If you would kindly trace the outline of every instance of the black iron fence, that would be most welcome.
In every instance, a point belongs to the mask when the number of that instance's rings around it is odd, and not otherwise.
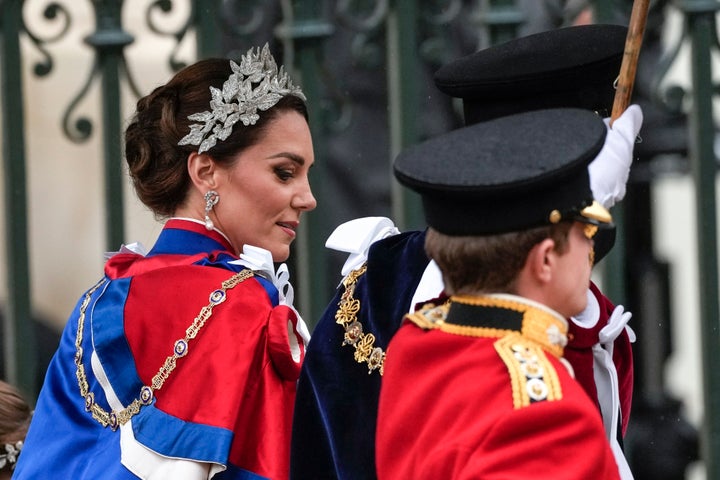
[[[416,198],[400,189],[390,175],[390,161],[401,148],[460,125],[456,105],[433,89],[431,73],[444,62],[482,47],[528,33],[555,28],[593,17],[595,22],[628,24],[630,0],[571,1],[555,0],[279,0],[275,1],[191,0],[91,0],[95,28],[77,48],[92,49],[92,65],[87,76],[57,98],[68,106],[58,124],[69,142],[78,143],[101,137],[105,246],[110,251],[127,241],[121,140],[123,120],[122,89],[140,97],[135,72],[124,52],[137,39],[134,26],[122,23],[126,9],[142,9],[147,34],[172,41],[174,47],[156,62],[175,70],[195,60],[182,53],[182,46],[192,41],[196,57],[233,56],[265,41],[291,65],[309,100],[317,161],[312,180],[319,206],[299,234],[292,267],[300,309],[310,324],[319,317],[338,280],[338,261],[322,247],[335,224],[362,215],[390,215],[401,229],[423,226]],[[623,229],[648,232],[650,213],[644,196],[652,178],[650,165],[656,157],[673,155],[694,181],[700,273],[698,299],[702,339],[704,414],[701,445],[708,478],[720,478],[720,465],[711,452],[720,452],[720,357],[715,180],[717,168],[712,100],[717,88],[712,76],[712,56],[719,48],[715,18],[720,7],[717,0],[660,0],[652,2],[635,95],[646,111],[644,142],[639,148],[640,161],[629,186],[628,208],[615,211]],[[44,0],[0,0],[0,82],[6,259],[7,295],[2,323],[5,377],[34,398],[42,368],[35,354],[38,342],[30,321],[33,313],[28,225],[27,147],[35,138],[25,110],[26,76],[52,77],[57,61],[49,47],[75,28],[69,2]],[[643,233],[630,239],[621,236],[605,267],[606,294],[636,312],[633,322],[645,325],[656,320],[651,315],[670,315],[667,307],[643,310],[643,305],[661,303],[646,286],[651,275],[666,272],[651,255],[652,239]],[[660,341],[644,343],[640,338],[638,393],[653,391],[653,362],[666,360],[669,348]],[[666,80],[682,49],[690,51],[690,90]],[[101,89],[98,111],[87,117],[76,111],[92,87]],[[43,35],[29,27],[31,10],[55,26],[51,35]],[[670,42],[664,36],[668,12],[682,19],[680,31]],[[163,25],[163,18],[181,10],[187,14],[171,27]],[[665,293],[671,283],[666,279],[658,284]],[[36,60],[31,63],[24,60],[30,50]],[[664,337],[651,328],[656,340]],[[641,256],[645,267],[636,267]]]

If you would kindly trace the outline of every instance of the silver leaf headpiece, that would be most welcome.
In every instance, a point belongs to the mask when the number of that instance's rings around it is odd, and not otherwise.
[[[10,469],[14,470],[18,458],[21,452],[24,442],[22,441],[18,441],[14,443],[7,443],[3,445],[0,445],[0,469],[3,469],[6,465],[10,465]]]
[[[199,145],[198,153],[202,153],[215,146],[218,140],[223,142],[231,133],[233,127],[239,120],[246,126],[255,124],[259,118],[258,111],[266,111],[276,104],[283,96],[292,95],[307,100],[299,86],[294,86],[283,66],[279,70],[267,44],[255,51],[251,48],[241,59],[240,65],[231,60],[230,64],[233,72],[220,90],[211,86],[210,110],[188,116],[189,120],[204,122],[190,125],[191,132],[179,141],[177,145]]]

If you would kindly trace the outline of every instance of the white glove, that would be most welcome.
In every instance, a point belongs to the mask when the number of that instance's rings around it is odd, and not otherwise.
[[[599,333],[599,342],[604,345],[606,349],[612,353],[612,347],[613,343],[620,335],[623,330],[627,331],[631,343],[636,342],[636,336],[633,330],[627,324],[632,317],[632,313],[628,311],[625,311],[623,305],[617,305],[613,311],[606,325]]]
[[[590,184],[594,198],[608,209],[624,198],[630,169],[633,159],[633,149],[635,141],[643,122],[643,114],[639,105],[630,105],[609,127],[610,119],[605,117],[604,122],[608,127],[608,131],[603,148],[594,160],[589,165]]]

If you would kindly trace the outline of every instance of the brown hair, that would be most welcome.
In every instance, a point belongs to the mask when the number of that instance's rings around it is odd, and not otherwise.
[[[0,445],[10,443],[14,443],[25,438],[32,414],[32,410],[21,394],[18,389],[4,381],[0,380]]]
[[[531,249],[546,238],[555,240],[555,250],[559,253],[564,253],[568,244],[568,235],[572,222],[562,222],[556,225],[540,227],[523,231],[495,235],[479,236],[448,236],[429,227],[425,242],[425,250],[429,257],[435,260],[442,271],[447,293],[452,294],[469,294],[481,292],[508,293],[515,293],[515,281],[526,260]]]
[[[136,112],[125,132],[125,156],[138,198],[159,217],[168,217],[184,202],[190,183],[186,162],[189,155],[199,147],[194,145],[178,145],[178,141],[190,132],[190,124],[196,123],[186,118],[190,115],[210,110],[210,85],[219,89],[232,73],[229,60],[214,58],[200,61],[181,70],[166,84],[157,88],[137,102]],[[267,111],[259,112],[260,118],[254,125],[245,126],[240,122],[236,123],[227,139],[219,142],[207,152],[221,165],[230,166],[238,153],[260,141],[268,125],[283,111],[296,111],[308,119],[307,109],[304,101],[293,95],[287,95]]]

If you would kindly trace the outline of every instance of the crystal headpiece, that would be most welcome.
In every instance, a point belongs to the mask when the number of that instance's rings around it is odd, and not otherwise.
[[[11,470],[14,470],[18,457],[19,456],[23,446],[23,441],[18,441],[14,443],[7,443],[3,445],[0,445],[0,470],[9,465]]]
[[[212,97],[210,103],[211,111],[206,111],[188,116],[189,120],[204,122],[190,125],[191,132],[179,141],[177,145],[199,145],[198,154],[207,151],[219,141],[227,140],[236,122],[241,121],[246,126],[255,124],[259,118],[258,111],[265,111],[271,108],[284,96],[293,95],[306,100],[299,86],[295,86],[282,65],[279,70],[267,43],[262,48],[250,49],[241,59],[240,65],[231,60],[230,64],[233,72],[220,90],[214,87],[210,87]]]

